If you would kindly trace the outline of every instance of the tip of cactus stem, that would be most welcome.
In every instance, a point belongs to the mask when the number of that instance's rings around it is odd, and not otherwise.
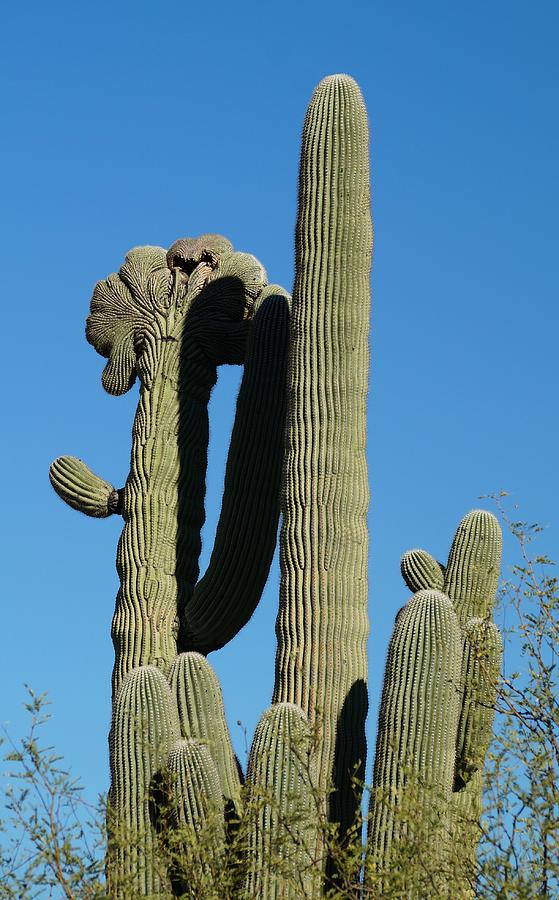
[[[336,73],[324,77],[321,81],[318,86],[333,83],[349,83],[353,84],[357,86],[356,82],[351,76],[344,73]]]
[[[487,510],[483,509],[472,509],[462,519],[460,525],[474,519],[485,519],[493,524],[498,524],[498,520],[496,516],[491,512]]]

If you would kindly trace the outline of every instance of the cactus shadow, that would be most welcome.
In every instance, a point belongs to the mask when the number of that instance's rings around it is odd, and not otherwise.
[[[330,821],[339,823],[339,832],[342,842],[354,824],[360,807],[362,789],[365,773],[366,753],[365,723],[368,710],[368,696],[367,685],[361,678],[354,682],[347,695],[338,718],[332,779],[333,788],[329,802],[329,815]],[[354,801],[351,805],[347,803],[347,797],[353,797]]]

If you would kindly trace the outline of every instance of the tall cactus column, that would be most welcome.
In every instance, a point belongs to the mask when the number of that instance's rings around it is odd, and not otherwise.
[[[314,92],[304,126],[300,171],[291,360],[288,378],[289,400],[282,510],[280,607],[276,627],[278,643],[274,700],[298,704],[320,730],[317,765],[322,789],[333,779],[335,790],[331,802],[331,817],[346,830],[356,811],[350,776],[363,774],[366,750],[364,726],[367,709],[367,512],[369,497],[366,460],[366,402],[369,358],[368,341],[372,232],[370,205],[367,113],[359,89],[351,77],[336,75],[324,79]]]

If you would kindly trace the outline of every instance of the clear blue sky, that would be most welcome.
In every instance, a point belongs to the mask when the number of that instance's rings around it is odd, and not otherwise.
[[[54,456],[76,454],[118,486],[126,478],[136,391],[118,400],[103,393],[100,380],[103,361],[84,340],[84,324],[93,285],[119,266],[129,247],[150,243],[169,246],[176,238],[215,230],[262,259],[271,279],[291,288],[298,152],[302,120],[314,85],[329,72],[348,72],[360,83],[370,114],[375,233],[369,445],[372,498],[370,588],[371,736],[374,730],[381,672],[394,613],[408,597],[399,575],[399,557],[409,546],[424,545],[444,560],[455,525],[483,494],[506,488],[526,518],[549,525],[546,550],[558,556],[557,410],[559,139],[557,108],[559,8],[555,2],[458,2],[254,3],[169,4],[30,2],[5,8],[0,50],[3,140],[1,149],[4,437],[0,445],[2,476],[3,642],[0,657],[0,718],[17,734],[22,728],[23,681],[49,693],[55,707],[51,738],[92,794],[106,789],[112,648],[109,631],[118,582],[114,563],[120,520],[92,521],[66,508],[50,489],[46,471]],[[275,567],[261,606],[242,635],[212,659],[220,675],[235,743],[244,760],[243,721],[249,736],[271,697],[275,645],[274,628],[279,576]],[[214,396],[203,565],[211,548],[239,373],[223,372]]]

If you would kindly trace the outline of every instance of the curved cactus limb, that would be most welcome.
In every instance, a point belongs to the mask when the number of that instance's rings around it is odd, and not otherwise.
[[[267,578],[276,542],[278,522],[285,421],[286,389],[285,381],[290,322],[289,295],[276,284],[265,288],[256,303],[247,343],[243,378],[239,394],[227,465],[222,506],[215,542],[207,572],[196,586],[192,598],[183,609],[179,648],[199,650],[204,653],[217,649],[233,638],[254,612]]]
[[[401,574],[408,588],[414,593],[420,590],[443,590],[444,580],[444,567],[439,563],[426,551],[422,549],[413,549],[406,552],[401,559]]]
[[[276,628],[278,644],[273,702],[287,701],[300,705],[313,724],[321,722],[322,730],[317,763],[321,790],[326,791],[334,782],[330,813],[344,832],[353,822],[357,803],[350,778],[362,778],[366,752],[364,726],[367,709],[367,535],[366,518],[369,496],[365,453],[370,291],[371,233],[367,115],[359,89],[351,77],[337,75],[324,79],[315,90],[304,125],[300,167],[292,339],[288,380],[289,400],[282,510],[280,607]]]

